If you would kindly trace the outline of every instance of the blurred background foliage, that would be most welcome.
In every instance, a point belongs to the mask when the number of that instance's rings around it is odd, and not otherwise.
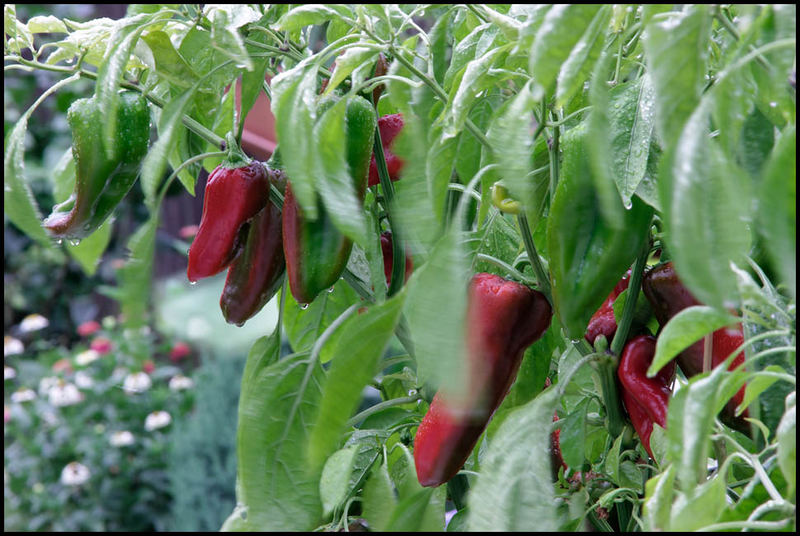
[[[36,244],[4,219],[4,530],[17,531],[217,531],[234,504],[236,415],[240,382],[247,350],[256,336],[274,328],[278,310],[272,303],[243,328],[227,325],[219,312],[218,301],[225,274],[190,287],[185,276],[185,239],[179,235],[182,228],[199,222],[203,197],[187,197],[178,184],[166,199],[169,209],[159,230],[155,264],[154,322],[136,334],[121,327],[118,304],[102,290],[116,285],[117,272],[126,257],[125,243],[148,216],[138,185],[117,209],[110,245],[93,272],[88,274],[62,247],[46,248]],[[25,151],[26,176],[39,208],[46,213],[53,204],[51,173],[71,142],[65,113],[73,101],[92,94],[93,82],[82,80],[59,91],[36,110],[29,123]],[[42,92],[62,77],[57,73],[37,71],[4,79],[4,138],[18,119]],[[23,21],[39,14],[81,20],[124,17],[127,5],[38,5],[16,4],[17,16]],[[152,385],[137,394],[125,390],[126,378],[143,374],[148,376]],[[170,415],[169,425],[148,431],[145,423],[148,415],[162,410]],[[81,335],[81,330],[92,321],[101,326],[92,336]],[[128,436],[119,433],[130,432],[134,442],[125,446]]]

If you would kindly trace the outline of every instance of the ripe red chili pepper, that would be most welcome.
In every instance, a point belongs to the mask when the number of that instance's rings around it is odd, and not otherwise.
[[[588,342],[593,345],[597,336],[603,334],[610,344],[616,332],[617,326],[614,314],[613,307],[614,302],[619,295],[628,288],[630,274],[630,269],[616,285],[598,310],[594,313],[589,322],[586,330],[585,337]]]
[[[648,335],[640,335],[629,340],[624,347],[617,373],[621,386],[622,400],[634,427],[648,453],[654,458],[650,445],[650,438],[654,422],[663,428],[666,426],[668,404],[671,394],[671,387],[675,374],[675,364],[674,360],[662,368],[654,378],[648,378],[646,374],[655,354],[656,339]]]
[[[391,148],[394,140],[401,131],[404,124],[402,115],[400,113],[382,116],[378,120],[378,126],[389,175],[391,181],[397,181],[400,177],[400,172],[404,165],[404,161],[396,155],[392,153]],[[368,186],[371,187],[380,183],[377,167],[376,159],[374,154],[371,159],[368,178]]]
[[[269,182],[266,169],[262,163],[255,161],[241,167],[227,167],[223,164],[219,166],[210,174],[206,187],[201,222],[196,236],[189,249],[187,274],[189,281],[194,282],[201,278],[212,276],[220,272],[231,262],[236,251],[236,239],[242,225],[260,211],[269,201]]]
[[[552,311],[544,295],[523,285],[492,274],[480,273],[472,278],[468,291],[466,361],[469,371],[468,388],[471,398],[466,404],[452,405],[440,393],[436,394],[417,432],[414,445],[414,456],[418,480],[424,486],[438,486],[455,476],[469,456],[495,410],[506,396],[515,379],[525,349],[545,333],[550,324]]]
[[[688,307],[701,304],[680,281],[675,270],[672,261],[655,267],[644,275],[642,286],[643,292],[651,304],[657,319],[663,327],[675,314]],[[714,368],[722,362],[744,342],[742,327],[740,323],[735,327],[724,327],[712,333],[712,346],[711,367]],[[688,378],[703,372],[704,343],[702,340],[695,343],[681,353],[677,358],[679,366]],[[723,409],[722,416],[726,423],[737,428],[746,430],[749,426],[742,418],[748,416],[747,411],[740,417],[735,417],[735,409],[744,399],[745,387],[742,387],[732,398]],[[728,367],[732,370],[744,362],[744,353],[740,352]]]
[[[384,231],[380,237],[381,247],[383,259],[385,277],[388,286],[390,284],[391,280],[393,264],[393,250],[392,233],[389,231]],[[407,281],[413,270],[413,261],[407,254],[405,262],[405,277],[404,281]]]
[[[230,265],[227,277],[220,300],[220,307],[227,322],[240,325],[260,311],[263,307],[275,294],[282,284],[285,267],[281,229],[282,225],[281,210],[269,202],[249,223],[244,243],[237,255]]]

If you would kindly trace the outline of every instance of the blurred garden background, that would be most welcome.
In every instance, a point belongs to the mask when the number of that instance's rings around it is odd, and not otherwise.
[[[125,328],[117,299],[119,271],[127,259],[126,242],[147,217],[140,188],[135,186],[116,213],[106,252],[98,262],[88,262],[76,245],[64,243],[47,249],[28,238],[4,218],[4,531],[217,531],[234,506],[236,414],[241,376],[248,349],[259,335],[272,331],[278,317],[274,302],[242,328],[226,324],[217,305],[226,272],[191,286],[186,279],[186,252],[202,211],[202,196],[188,197],[178,182],[165,202],[154,262],[154,301],[146,324],[136,329]],[[85,79],[49,97],[30,119],[25,150],[25,172],[39,207],[46,211],[53,205],[52,177],[71,142],[65,111],[74,100],[92,95],[93,83]],[[4,77],[4,137],[23,113],[61,74],[40,71]],[[127,5],[16,5],[17,17],[23,21],[37,15],[53,15],[79,21],[102,17],[117,19],[125,15]],[[198,193],[204,188],[205,173],[198,179]]]

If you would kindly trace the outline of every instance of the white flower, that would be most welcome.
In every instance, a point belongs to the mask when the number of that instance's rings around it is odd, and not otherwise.
[[[4,380],[7,380],[12,379],[16,377],[16,371],[13,367],[4,366]]]
[[[146,417],[145,424],[145,428],[147,431],[151,431],[162,428],[168,426],[171,422],[171,418],[170,414],[164,411],[156,411],[151,413]]]
[[[21,388],[13,393],[10,398],[12,402],[20,403],[30,401],[36,398],[36,393],[32,389],[26,388]]]
[[[88,481],[90,477],[90,471],[86,466],[77,462],[72,462],[67,464],[62,471],[60,480],[62,484],[70,486],[78,486]]]
[[[75,360],[76,364],[80,366],[85,366],[96,360],[100,358],[100,354],[96,351],[92,349],[89,349],[76,355]]]
[[[24,349],[23,343],[19,340],[11,336],[6,335],[4,338],[4,356],[17,355],[23,353]]]
[[[38,386],[38,390],[39,394],[43,396],[47,395],[52,388],[57,385],[61,380],[59,377],[53,376],[41,378]]]
[[[32,314],[25,317],[22,321],[20,325],[20,332],[27,333],[40,330],[46,328],[49,324],[48,319],[41,315],[37,314]]]
[[[67,406],[77,404],[83,400],[83,395],[74,384],[61,381],[50,389],[48,393],[50,403],[54,406],[59,407]]]
[[[177,374],[171,378],[168,385],[171,390],[176,391],[188,389],[192,388],[195,385],[192,379],[181,374]]]
[[[115,447],[120,447],[132,445],[134,443],[135,439],[133,435],[130,431],[125,430],[112,433],[109,439],[110,444]]]
[[[110,330],[114,328],[115,327],[117,322],[115,318],[112,316],[105,316],[101,321],[102,325],[106,330]]]
[[[74,381],[78,388],[83,389],[89,389],[93,387],[94,381],[92,377],[85,371],[81,370],[75,373]]]
[[[152,382],[148,374],[141,372],[135,372],[128,375],[125,379],[123,384],[123,388],[126,393],[131,394],[143,392],[147,390],[152,386]]]

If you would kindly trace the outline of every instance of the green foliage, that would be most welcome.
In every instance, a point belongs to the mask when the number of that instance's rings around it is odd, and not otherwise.
[[[244,358],[235,356],[226,356],[207,361],[193,376],[195,383],[194,391],[195,405],[192,414],[174,424],[171,433],[171,446],[167,473],[172,500],[167,529],[173,531],[208,532],[217,531],[235,505],[236,456],[235,451],[236,420],[230,417],[236,412],[239,394],[238,387],[244,365]]]

